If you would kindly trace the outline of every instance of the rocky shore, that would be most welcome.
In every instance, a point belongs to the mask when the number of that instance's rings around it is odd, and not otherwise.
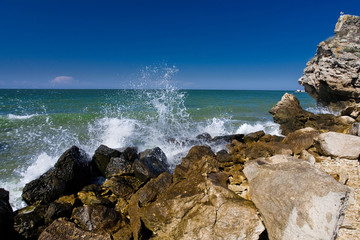
[[[310,113],[301,107],[298,99],[293,94],[286,94],[270,111],[275,122],[279,124],[283,136],[268,135],[262,130],[254,133],[212,137],[207,132],[188,141],[193,147],[172,172],[169,168],[165,153],[158,147],[139,152],[136,147],[130,146],[120,149],[113,149],[101,144],[92,157],[75,145],[63,153],[53,168],[24,186],[22,197],[28,206],[14,212],[9,203],[9,192],[0,188],[0,235],[6,239],[93,239],[97,240],[138,239],[271,239],[360,239],[360,182],[359,171],[360,149],[360,106],[355,103],[360,102],[358,51],[360,21],[358,16],[342,15],[337,25],[335,37],[320,44],[315,58],[309,62],[300,81],[310,95],[316,98],[318,102],[327,105],[346,106],[339,115]],[[223,143],[224,150],[213,152],[209,145]]]
[[[359,167],[360,139],[357,135],[360,110],[348,107],[338,116],[327,114],[313,114],[302,109],[294,95],[286,94],[271,111],[275,121],[280,124],[284,137],[268,135],[261,131],[245,135],[234,135],[211,138],[207,133],[194,138],[193,143],[202,143],[192,148],[173,172],[169,170],[166,157],[160,148],[149,149],[139,153],[135,147],[112,149],[101,144],[92,157],[74,145],[62,155],[54,167],[24,187],[22,197],[29,206],[13,212],[8,201],[8,192],[1,188],[0,195],[0,231],[11,239],[336,239],[356,239],[359,235]],[[216,153],[207,145],[215,141],[227,143],[226,148]]]

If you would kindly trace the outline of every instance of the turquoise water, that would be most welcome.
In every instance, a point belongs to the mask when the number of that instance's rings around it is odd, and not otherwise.
[[[194,90],[179,90],[169,87],[157,90],[10,90],[0,89],[0,185],[10,191],[11,202],[14,208],[18,208],[24,205],[20,198],[22,188],[24,184],[37,177],[55,164],[60,155],[72,145],[76,145],[83,149],[91,156],[101,143],[114,148],[136,145],[140,151],[158,146],[164,151],[167,156],[172,168],[179,163],[191,146],[187,145],[186,141],[202,133],[207,132],[213,136],[240,133],[247,133],[259,130],[263,130],[271,134],[280,134],[278,125],[274,123],[271,116],[268,112],[281,98],[285,91],[248,91]],[[315,102],[305,93],[294,93],[306,109],[316,109]],[[181,144],[176,144],[168,141],[169,138],[176,138]],[[224,146],[212,146],[215,152]]]

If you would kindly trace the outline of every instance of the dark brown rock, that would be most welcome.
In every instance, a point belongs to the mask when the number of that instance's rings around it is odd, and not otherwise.
[[[144,232],[144,227],[142,224],[139,213],[140,213],[140,208],[144,207],[150,204],[156,200],[159,195],[165,191],[172,182],[172,175],[166,172],[161,174],[156,178],[151,179],[146,185],[138,190],[131,198],[129,202],[128,213],[130,217],[130,222],[132,231],[135,239],[143,239],[147,232]]]
[[[283,142],[284,143],[288,145],[294,153],[295,154],[300,154],[303,150],[307,150],[308,149],[312,146],[314,145],[315,141],[314,141],[320,133],[318,130],[311,128],[307,128],[301,129],[287,135]]]
[[[299,129],[307,127],[311,127],[320,130],[340,132],[347,132],[351,127],[352,122],[342,116],[337,117],[331,114],[316,114],[306,111],[301,107],[298,99],[292,94],[285,93],[282,98],[270,111],[273,116],[274,121],[280,124],[280,129],[282,130],[282,134],[286,135]]]
[[[115,176],[104,182],[103,187],[110,190],[113,193],[118,197],[127,199],[128,198],[139,189],[143,182],[141,181],[137,178],[133,176]]]
[[[2,188],[0,188],[0,236],[4,236],[2,237],[8,236],[10,240],[11,239],[16,239],[14,228],[14,214],[11,206],[9,202],[9,192]]]
[[[64,219],[57,219],[49,226],[43,231],[39,237],[39,240],[76,240],[74,239],[81,240],[89,240],[87,239],[96,240],[110,240],[112,239],[110,234],[108,233],[100,233],[102,234],[86,231],[77,227],[76,226],[75,224]]]
[[[132,166],[132,170],[135,176],[142,181],[146,182],[152,178],[156,177],[160,174],[164,172],[169,172],[166,155],[163,152],[160,148],[157,147],[153,149],[148,149],[143,152],[142,151],[139,155],[139,159],[135,160]]]
[[[90,205],[84,205],[86,206],[76,208],[73,210],[72,217],[76,223],[84,229],[90,231],[95,231],[106,230],[111,231],[116,230],[120,227],[118,225],[121,219],[121,217],[114,209],[99,205],[94,206]]]
[[[37,239],[39,236],[41,232],[42,228],[41,228],[44,224],[44,216],[47,210],[48,206],[44,205],[32,205],[34,206],[29,206],[19,210],[15,212],[14,223],[14,228],[23,238],[28,239]]]
[[[93,166],[98,170],[101,175],[105,177],[106,175],[106,168],[111,158],[115,157],[119,157],[121,156],[121,152],[115,149],[110,148],[104,145],[101,145],[95,152],[92,159]]]
[[[70,149],[63,153],[53,168],[38,178],[25,185],[23,190],[22,197],[29,205],[39,201],[45,203],[49,203],[63,195],[74,193],[80,190],[81,188],[89,183],[93,175],[89,160],[84,151],[73,145]]]
[[[244,138],[244,142],[247,144],[251,143],[256,142],[262,137],[265,136],[265,132],[262,130],[260,131],[255,132],[245,135]]]
[[[174,173],[174,180],[177,179],[181,179],[185,177],[187,172],[189,168],[192,164],[200,159],[204,156],[210,156],[215,157],[215,155],[209,146],[195,146],[190,149],[190,150],[185,158],[183,158],[181,164],[176,166]]]

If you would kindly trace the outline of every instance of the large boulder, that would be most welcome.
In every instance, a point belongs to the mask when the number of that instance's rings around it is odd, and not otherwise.
[[[338,133],[334,132],[328,132],[320,134],[317,140],[317,150],[326,156],[345,158],[348,159],[359,159],[360,155],[360,137],[351,135]]]
[[[316,55],[307,64],[302,77],[299,79],[299,83],[305,87],[305,91],[311,96],[317,100],[317,102],[323,105],[332,105],[335,107],[342,107],[356,102],[360,102],[360,77],[359,73],[360,63],[360,17],[349,15],[341,15],[335,27],[335,36],[324,41],[319,44],[317,50]]]
[[[57,162],[54,167],[36,179],[25,185],[23,190],[22,197],[26,203],[31,204],[39,201],[45,203],[49,203],[63,195],[75,193],[90,182],[93,175],[89,159],[85,152],[77,147],[73,146],[62,154],[62,155]]]
[[[280,129],[282,130],[282,134],[287,135],[290,133],[303,128],[310,127],[320,130],[332,131],[341,132],[348,132],[353,123],[343,118],[346,116],[335,116],[331,114],[315,114],[307,111],[302,108],[298,99],[292,94],[285,93],[281,99],[270,111],[273,116],[274,121],[280,124]]]
[[[288,156],[279,155],[269,158],[258,159],[247,162],[243,170],[249,182],[250,188],[250,196],[252,200],[261,214],[267,230],[270,239],[335,239],[339,228],[342,222],[348,202],[350,192],[349,188],[337,182],[334,178],[314,167],[309,162]]]
[[[262,223],[258,217],[253,203],[240,197],[227,188],[227,175],[223,173],[219,172],[219,164],[214,156],[205,155],[192,163],[188,168],[187,175],[173,183],[161,194],[157,198],[154,202],[144,206],[138,210],[140,221],[144,230],[147,229],[149,237],[153,239],[258,239],[260,235],[264,230]]]
[[[57,219],[49,226],[42,232],[38,239],[41,240],[71,240],[78,239],[85,240],[89,239],[96,240],[110,240],[112,239],[110,234],[108,233],[97,233],[91,232],[78,228],[75,224],[64,219]]]

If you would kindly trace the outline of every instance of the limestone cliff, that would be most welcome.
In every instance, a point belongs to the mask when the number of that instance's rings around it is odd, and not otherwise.
[[[335,36],[332,37],[320,43],[318,46],[316,54],[307,64],[302,77],[299,79],[299,83],[305,87],[305,91],[311,96],[316,99],[319,104],[327,106],[328,105],[340,107],[354,103],[360,103],[360,17],[351,15],[341,15],[335,27]]]

